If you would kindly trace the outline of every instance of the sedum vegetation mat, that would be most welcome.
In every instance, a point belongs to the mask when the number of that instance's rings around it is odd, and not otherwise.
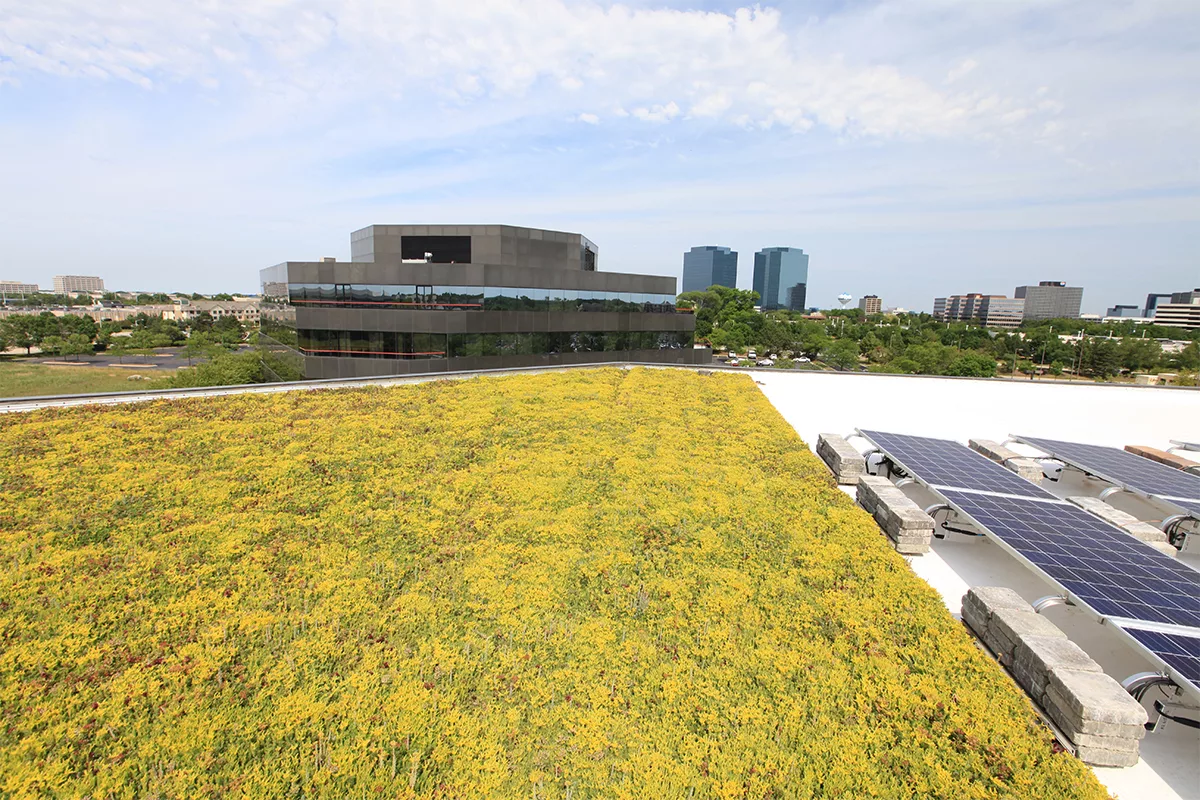
[[[6,415],[0,424],[0,795],[18,797],[791,797],[1104,798],[1089,769],[1054,747],[1025,699],[894,552],[746,376],[663,370],[598,369],[347,391],[303,391]]]

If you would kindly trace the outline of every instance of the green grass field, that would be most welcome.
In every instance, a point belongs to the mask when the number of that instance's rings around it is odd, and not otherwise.
[[[16,397],[122,391],[163,388],[164,379],[174,372],[162,370],[141,370],[134,368],[116,368],[85,366],[51,366],[12,362],[0,362],[0,397]],[[128,379],[135,373],[151,379],[140,381]]]

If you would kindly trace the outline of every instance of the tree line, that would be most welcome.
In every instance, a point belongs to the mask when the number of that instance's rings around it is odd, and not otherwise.
[[[696,341],[710,343],[714,348],[742,352],[751,347],[782,356],[780,366],[792,366],[802,356],[841,370],[864,370],[890,373],[990,377],[999,374],[1075,374],[1106,380],[1124,372],[1152,372],[1168,370],[1195,374],[1200,368],[1200,331],[1133,322],[1109,323],[1071,319],[1026,322],[1017,330],[988,329],[978,324],[936,321],[930,314],[868,315],[857,309],[827,311],[823,320],[806,319],[802,312],[754,310],[759,298],[756,292],[714,286],[705,291],[684,293],[678,297],[678,306],[692,310],[696,318]],[[1191,341],[1180,353],[1165,353],[1158,339]],[[1063,335],[1074,337],[1068,342],[1059,338]]]

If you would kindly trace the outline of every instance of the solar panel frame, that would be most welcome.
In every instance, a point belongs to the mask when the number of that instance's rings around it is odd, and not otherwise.
[[[1006,497],[948,489],[937,490],[951,507],[1014,556],[1055,585],[1060,586],[1074,604],[1088,610],[1099,619],[1118,617],[1147,622],[1200,628],[1200,574],[1186,565],[1166,556],[1105,521],[1070,504],[1041,502],[1022,497]]]
[[[877,447],[890,459],[915,479],[932,488],[948,487],[1017,495],[1040,499],[1057,500],[1053,495],[977,452],[953,440],[896,434],[878,431],[858,429],[857,433]]]
[[[1160,670],[1170,678],[1187,693],[1200,701],[1200,630],[1194,629],[1187,631],[1155,630],[1132,625],[1124,621],[1116,621],[1113,627],[1125,635],[1134,646],[1150,655],[1160,666]]]
[[[1190,515],[1200,514],[1200,477],[1115,448],[1012,434],[1011,439],[1040,449],[1051,457],[1146,498],[1170,504]]]
[[[1176,447],[1188,451],[1200,451],[1200,442],[1195,442],[1184,440],[1174,440],[1174,439],[1169,442]]]

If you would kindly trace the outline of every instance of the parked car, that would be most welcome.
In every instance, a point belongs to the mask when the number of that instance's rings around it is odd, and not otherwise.
[[[799,363],[810,363],[811,359],[807,357],[801,357],[797,359],[798,364]]]
[[[732,357],[728,362],[729,365],[734,366],[739,366],[740,363],[738,357]]]
[[[767,367],[774,366],[775,363],[773,359],[769,358],[763,358],[756,361],[757,366],[765,366]]]

